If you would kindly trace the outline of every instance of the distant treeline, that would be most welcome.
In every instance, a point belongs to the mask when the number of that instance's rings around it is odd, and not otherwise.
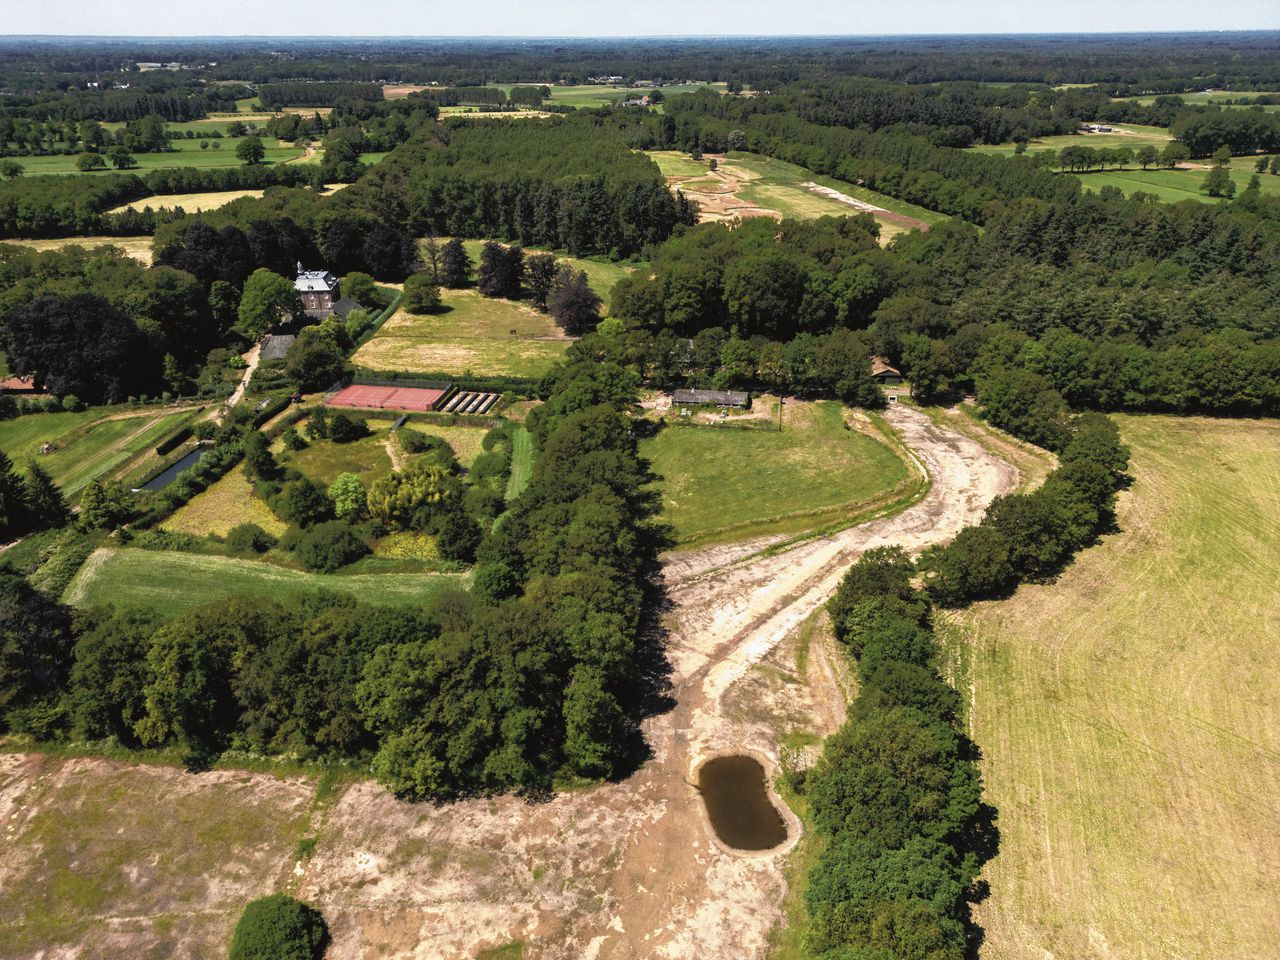
[[[800,79],[839,75],[864,76],[910,84],[962,80],[1041,84],[1102,83],[1114,93],[1179,93],[1219,87],[1243,91],[1280,89],[1274,33],[1217,32],[1141,35],[1052,36],[781,38],[692,39],[678,44],[652,39],[459,40],[441,39],[314,40],[289,38],[218,40],[28,40],[0,49],[0,80],[19,89],[46,89],[55,83],[87,83],[129,68],[128,80],[152,75],[132,72],[134,61],[179,61],[197,68],[172,75],[265,83],[305,77],[317,80],[406,82],[473,85],[489,82],[581,82],[599,73],[658,80],[739,78],[762,88]]]
[[[157,195],[263,188],[271,186],[323,186],[323,172],[318,165],[287,165],[198,168],[182,167],[152,170],[142,174],[103,173],[90,176],[33,176],[0,182],[0,237],[32,239],[115,233],[131,234],[152,233],[158,221],[141,214],[107,212],[115,207]],[[162,198],[149,205],[157,209],[165,206]]]
[[[383,99],[383,93],[380,85],[372,83],[346,82],[292,82],[263,84],[257,88],[257,98],[267,110],[275,110],[288,106],[313,107],[332,107],[339,99],[357,99],[379,101]]]
[[[168,91],[109,89],[91,90],[75,89],[33,97],[0,97],[0,117],[23,117],[37,120],[122,122],[157,115],[170,122],[188,121],[206,118],[210,112],[235,112],[237,96],[252,96],[252,90],[221,85]]]

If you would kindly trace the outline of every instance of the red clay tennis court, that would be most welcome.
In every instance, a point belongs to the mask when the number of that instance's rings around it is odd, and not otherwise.
[[[431,411],[445,394],[445,390],[437,389],[363,385],[351,385],[341,390],[326,402],[331,406],[365,409],[395,409],[409,411]]]

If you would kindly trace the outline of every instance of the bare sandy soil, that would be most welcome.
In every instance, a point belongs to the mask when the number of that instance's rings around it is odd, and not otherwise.
[[[912,217],[891,211],[879,206],[855,198],[835,189],[809,181],[799,185],[812,192],[852,207],[861,212],[872,213],[879,219],[891,222],[907,229],[918,229],[925,231],[930,230],[930,224]]]
[[[358,782],[308,819],[319,840],[311,858],[277,867],[293,893],[320,905],[335,937],[329,958],[470,958],[485,949],[521,940],[532,960],[732,957],[738,960],[764,957],[786,888],[782,866],[798,827],[791,817],[791,841],[772,853],[744,856],[725,851],[715,842],[693,783],[698,765],[720,752],[751,752],[777,773],[780,733],[797,723],[822,736],[841,722],[844,701],[832,653],[810,652],[805,669],[787,670],[784,644],[833,592],[848,563],[869,547],[898,543],[914,551],[945,540],[979,518],[992,498],[1018,484],[1017,472],[972,439],[936,424],[914,409],[898,405],[885,415],[933,479],[929,493],[905,511],[767,557],[751,556],[761,545],[718,547],[671,559],[665,569],[671,607],[665,619],[674,708],[646,723],[653,758],[624,782],[564,793],[543,804],[506,796],[439,806],[403,804],[372,782]],[[168,782],[177,772],[96,761],[74,761],[140,778]],[[7,794],[22,806],[36,786],[13,771]],[[213,934],[179,955],[217,957]],[[165,907],[145,901],[127,906],[131,916]],[[241,894],[252,897],[272,871],[265,869]],[[225,937],[231,917],[222,914],[212,932]],[[220,877],[230,866],[220,858],[210,868]],[[10,896],[0,873],[0,909]],[[238,845],[226,860],[244,861]]]

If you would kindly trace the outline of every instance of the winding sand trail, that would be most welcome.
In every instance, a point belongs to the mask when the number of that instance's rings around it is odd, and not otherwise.
[[[993,498],[1016,487],[1019,473],[976,441],[935,423],[915,409],[895,405],[885,415],[933,482],[922,499],[896,515],[872,521],[765,557],[758,553],[768,540],[668,557],[663,567],[671,606],[665,618],[673,709],[649,719],[644,732],[654,756],[626,781],[558,795],[547,803],[530,805],[514,797],[474,800],[433,808],[398,803],[372,782],[355,785],[336,803],[315,858],[300,867],[300,893],[321,904],[334,935],[333,956],[472,957],[481,949],[523,939],[529,960],[624,960],[723,957],[757,960],[767,953],[770,930],[780,919],[785,886],[782,862],[799,832],[791,820],[791,842],[762,855],[735,855],[716,844],[693,784],[699,764],[720,752],[750,752],[776,774],[778,762],[776,729],[742,717],[727,701],[740,680],[749,699],[749,671],[833,593],[847,565],[868,548],[897,543],[914,552],[950,539],[963,527],[978,520]],[[814,729],[829,733],[841,720],[843,704],[831,670],[811,661],[810,678],[801,691],[791,690]],[[409,844],[432,851],[433,863],[398,855]]]

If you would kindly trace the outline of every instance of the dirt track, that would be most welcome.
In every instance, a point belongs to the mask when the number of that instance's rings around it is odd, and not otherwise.
[[[127,894],[128,913],[141,917],[166,914],[193,928],[180,956],[221,956],[238,905],[289,878],[289,890],[320,905],[334,937],[329,959],[384,957],[457,960],[521,939],[529,960],[613,960],[646,958],[763,957],[785,893],[784,849],[760,856],[734,856],[715,845],[691,780],[698,764],[720,750],[749,751],[775,770],[783,715],[819,734],[830,733],[843,715],[837,663],[821,646],[809,656],[807,669],[787,673],[780,644],[827,599],[850,561],[868,547],[897,542],[915,551],[947,539],[979,516],[993,497],[1016,486],[1017,472],[971,439],[935,425],[914,409],[894,406],[885,415],[926,468],[934,484],[921,500],[902,512],[768,557],[744,556],[744,548],[720,547],[669,559],[665,570],[672,607],[666,621],[674,708],[646,724],[654,757],[627,781],[562,794],[540,805],[505,796],[440,806],[402,803],[372,782],[359,782],[331,801],[317,802],[307,820],[319,839],[312,858],[293,864],[284,849],[269,858],[281,867],[243,866],[264,849],[222,845],[206,879],[220,894],[201,912],[164,897],[168,875],[146,848],[113,851],[114,860],[139,863],[155,895]],[[94,760],[73,761],[79,783],[101,778],[132,785],[113,794],[125,809],[178,775],[175,771]],[[173,934],[149,924],[127,935],[132,955],[161,949]],[[246,790],[268,795],[279,780],[249,773],[236,776]],[[115,925],[119,908],[107,907],[96,919]],[[180,780],[192,784],[227,776],[219,772]],[[10,786],[24,797],[34,786],[34,778]]]
[[[425,958],[473,956],[476,949],[524,938],[529,958],[641,958],[762,957],[784,893],[781,852],[748,858],[723,852],[712,840],[692,781],[697,765],[716,752],[747,750],[776,766],[776,735],[767,724],[744,722],[726,709],[726,693],[831,595],[847,564],[867,547],[897,543],[915,551],[952,537],[961,527],[977,520],[992,498],[1015,487],[1018,473],[974,441],[941,428],[913,409],[896,407],[886,416],[927,468],[934,484],[923,499],[896,516],[871,522],[772,556],[741,560],[741,549],[719,547],[670,560],[666,571],[673,608],[667,622],[675,709],[650,721],[646,733],[655,758],[627,781],[559,797],[536,807],[510,797],[427,809],[400,805],[371,783],[354,788],[338,803],[326,831],[328,841],[307,869],[302,893],[318,898],[334,925],[336,958],[390,954]],[[392,848],[407,836],[436,851],[434,869],[399,867]],[[838,690],[804,690],[817,724],[828,729],[837,721],[829,705]],[[828,667],[818,667],[808,687],[835,686]]]

